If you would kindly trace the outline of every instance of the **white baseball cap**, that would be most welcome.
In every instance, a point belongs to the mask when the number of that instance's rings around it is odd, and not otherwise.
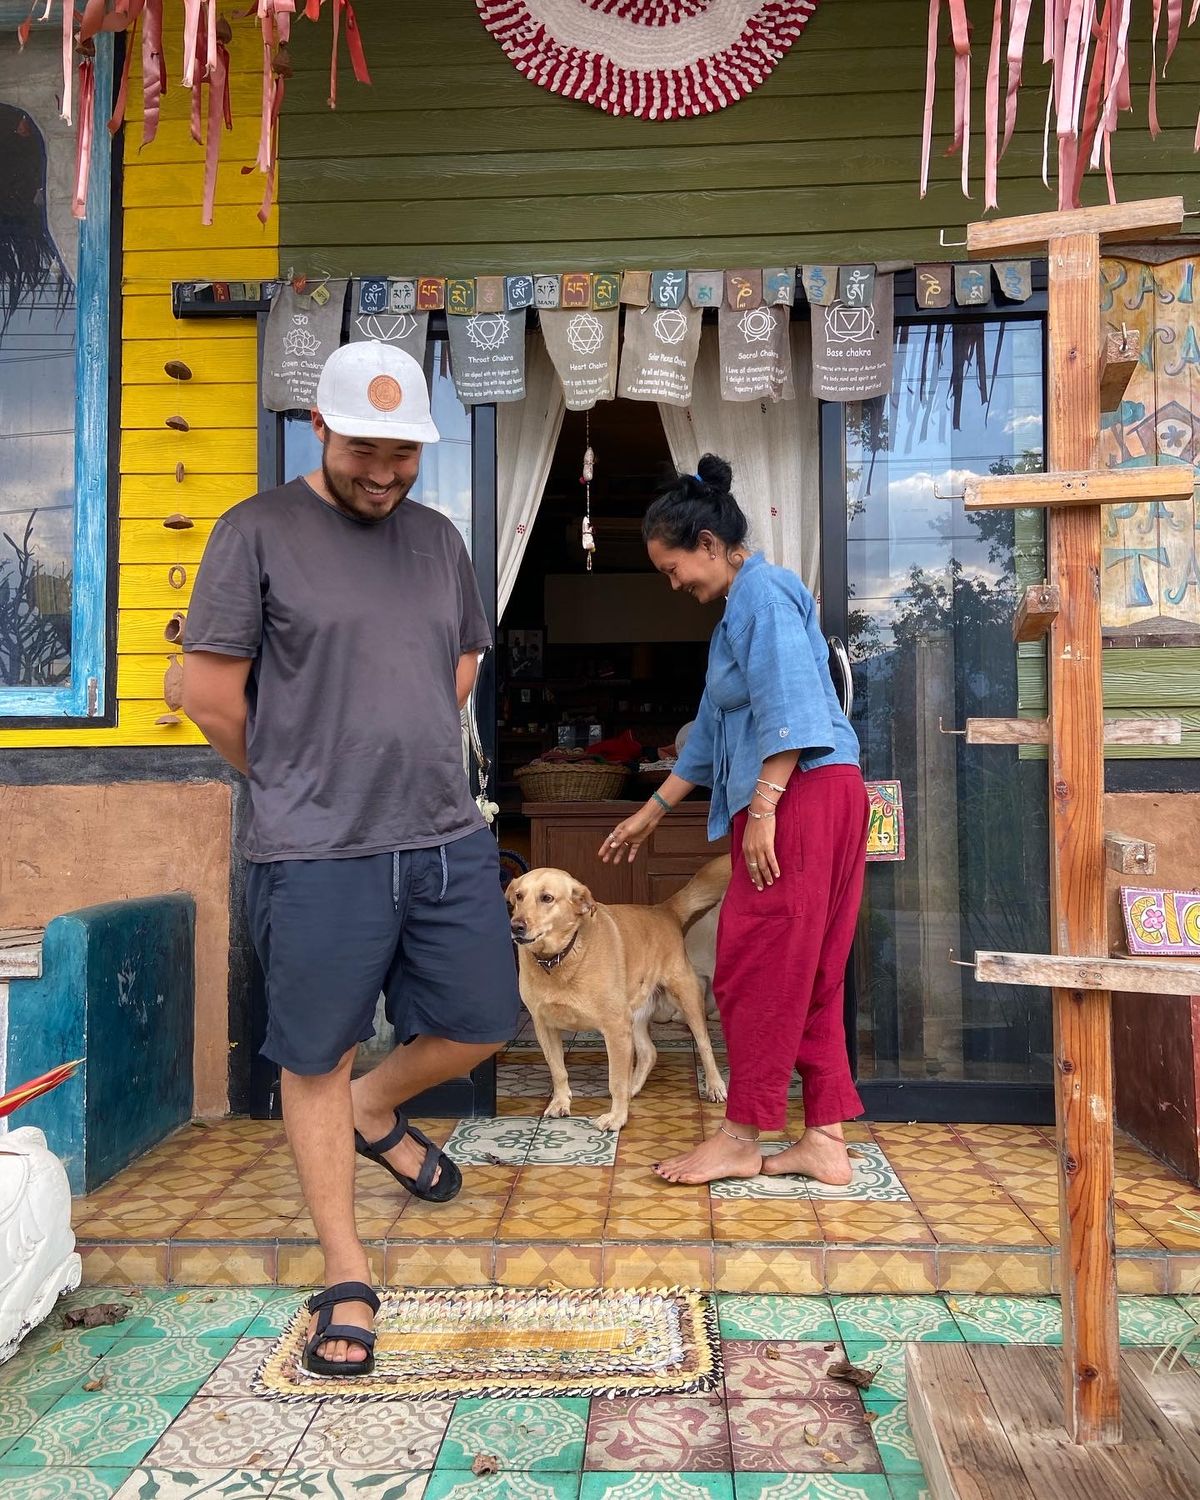
[[[429,392],[421,365],[403,349],[377,341],[364,341],[341,346],[328,357],[320,376],[315,407],[331,430],[343,436],[436,443],[440,435],[431,417]]]

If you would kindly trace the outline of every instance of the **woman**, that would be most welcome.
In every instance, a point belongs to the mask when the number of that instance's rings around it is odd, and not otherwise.
[[[727,598],[724,617],[712,636],[706,682],[697,717],[674,771],[642,809],[615,828],[600,850],[601,860],[633,859],[655,826],[698,784],[712,787],[709,837],[715,840],[732,830],[732,877],[719,922],[714,986],[732,1070],[725,1119],[711,1138],[655,1169],[668,1182],[695,1184],[728,1177],[798,1173],[832,1185],[847,1185],[852,1174],[841,1123],[863,1112],[849,1069],[843,1022],[843,982],[863,887],[868,808],[856,737],[841,709],[828,669],[827,650],[812,596],[796,575],[747,550],[747,520],[731,492],[731,468],[722,459],[705,454],[695,475],[679,475],[661,490],[646,514],[643,533],[651,561],[673,586],[705,604]],[[802,1078],[806,1131],[788,1150],[763,1158],[757,1144],[760,1131],[785,1128],[788,1088],[793,1068]]]

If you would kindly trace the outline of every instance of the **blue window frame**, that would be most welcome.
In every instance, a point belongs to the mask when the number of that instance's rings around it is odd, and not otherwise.
[[[111,154],[107,126],[112,100],[112,38],[97,37],[94,139],[98,144],[91,167],[86,218],[79,226],[75,285],[58,263],[61,280],[50,275],[21,297],[0,343],[0,513],[0,590],[0,602],[7,601],[7,640],[0,638],[0,724],[16,719],[94,721],[105,712],[107,674],[111,196]],[[28,143],[38,126],[23,110],[4,105],[17,139]],[[52,372],[58,363],[75,372],[72,389]]]

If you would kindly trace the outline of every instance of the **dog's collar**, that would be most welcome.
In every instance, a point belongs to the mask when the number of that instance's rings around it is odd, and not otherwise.
[[[534,955],[536,962],[546,971],[551,971],[558,967],[573,950],[578,940],[579,931],[577,928],[567,946],[557,954],[547,958]]]

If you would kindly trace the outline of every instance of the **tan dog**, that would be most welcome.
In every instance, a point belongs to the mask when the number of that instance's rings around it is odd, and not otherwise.
[[[706,1098],[721,1102],[728,1096],[707,1034],[703,986],[686,955],[683,932],[689,921],[720,902],[730,879],[729,859],[713,859],[680,891],[659,906],[605,905],[595,902],[587,888],[565,871],[545,868],[531,870],[506,888],[512,934],[519,947],[520,989],[550,1070],[554,1092],[544,1113],[551,1118],[570,1115],[571,1096],[560,1034],[567,1029],[598,1029],[603,1035],[608,1055],[611,1109],[594,1121],[601,1130],[619,1130],[628,1118],[629,1100],[640,1092],[657,1056],[648,1027],[659,997],[668,996],[691,1030],[705,1070]]]

